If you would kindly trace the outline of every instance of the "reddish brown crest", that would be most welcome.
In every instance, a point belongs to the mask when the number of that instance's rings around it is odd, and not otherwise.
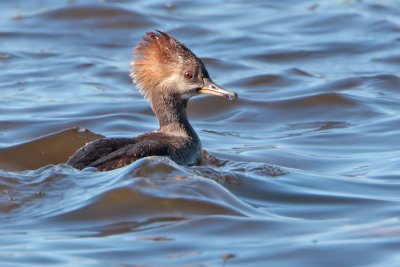
[[[179,71],[183,64],[192,64],[199,59],[184,45],[168,34],[160,31],[155,32],[148,32],[141,42],[138,43],[134,50],[135,56],[131,64],[132,70],[131,77],[138,87],[142,94],[146,97],[151,97],[152,89],[159,87],[160,82],[169,77],[175,71]]]

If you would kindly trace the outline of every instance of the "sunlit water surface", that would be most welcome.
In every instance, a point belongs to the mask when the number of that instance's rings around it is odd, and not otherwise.
[[[0,1],[0,265],[5,266],[352,266],[400,266],[400,8],[396,0],[258,1],[106,1],[82,0],[68,1]],[[99,172],[94,169],[80,171],[63,164],[74,151],[88,141],[101,136],[134,136],[157,128],[157,122],[148,104],[138,92],[128,76],[132,48],[145,32],[160,29],[172,33],[203,59],[215,81],[239,94],[239,100],[233,102],[211,96],[194,98],[189,105],[189,116],[203,143],[204,153],[202,166],[182,167],[165,158],[155,157],[142,159],[126,167],[108,172]]]

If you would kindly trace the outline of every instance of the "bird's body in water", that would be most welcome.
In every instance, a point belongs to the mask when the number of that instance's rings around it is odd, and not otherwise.
[[[181,165],[195,165],[200,161],[202,148],[199,138],[187,119],[186,111],[187,103],[190,97],[200,94],[210,94],[227,97],[231,100],[237,99],[237,95],[218,86],[212,81],[202,61],[189,49],[170,35],[163,32],[149,32],[142,41],[135,47],[135,57],[131,64],[132,68],[131,77],[141,92],[149,101],[153,111],[158,119],[160,128],[156,131],[143,134],[133,138],[104,138],[92,141],[81,148],[72,155],[67,163],[76,168],[95,167],[102,171],[115,169],[129,164],[140,158],[151,156],[166,156]]]

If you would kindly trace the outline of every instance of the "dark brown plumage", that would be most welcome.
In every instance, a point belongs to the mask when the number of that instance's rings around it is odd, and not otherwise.
[[[160,31],[148,33],[134,50],[135,56],[131,64],[132,68],[131,77],[141,92],[148,100],[159,122],[160,127],[158,131],[143,134],[134,138],[104,138],[92,141],[73,154],[67,163],[76,168],[94,167],[100,170],[110,170],[124,166],[131,163],[140,158],[150,156],[167,156],[180,165],[193,165],[199,162],[201,155],[201,144],[199,138],[187,119],[186,110],[187,103],[190,97],[200,94],[212,94],[227,97],[232,100],[237,98],[236,94],[221,88],[212,81],[202,61],[189,49],[170,35]]]

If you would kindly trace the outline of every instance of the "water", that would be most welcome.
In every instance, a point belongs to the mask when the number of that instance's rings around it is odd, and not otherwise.
[[[348,266],[400,266],[400,104],[400,26],[398,0],[258,1],[99,1],[88,0],[64,1],[1,1],[0,30],[0,266]],[[140,95],[128,77],[132,48],[145,32],[155,29],[169,31],[203,59],[214,81],[240,95],[236,101],[211,96],[194,98],[189,104],[189,116],[202,141],[204,151],[202,166],[182,167],[165,158],[153,157],[143,159],[123,168],[108,172],[98,172],[93,169],[79,171],[63,164],[74,151],[88,141],[101,136],[134,136],[157,128],[157,123],[148,104]]]

